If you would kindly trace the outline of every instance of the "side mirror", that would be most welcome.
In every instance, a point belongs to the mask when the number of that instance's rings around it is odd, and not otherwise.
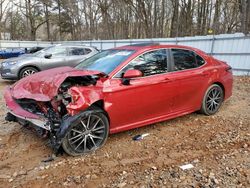
[[[142,77],[143,75],[143,73],[139,70],[133,69],[129,69],[131,70],[127,70],[124,74],[122,80],[122,84],[124,85],[128,85],[130,84],[130,80],[131,78]]]
[[[45,53],[44,58],[49,59],[52,57],[52,54],[46,54]]]
[[[139,70],[135,69],[132,69],[128,70],[124,73],[123,78],[131,78],[142,77],[143,75],[143,73]]]

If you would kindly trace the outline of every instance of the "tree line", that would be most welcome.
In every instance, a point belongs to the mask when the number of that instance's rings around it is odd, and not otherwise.
[[[246,34],[250,32],[250,0],[0,0],[0,33],[10,33],[10,38],[14,40],[47,40],[51,41],[60,40],[119,39],[140,38],[156,38],[188,36],[227,33],[242,32]]]

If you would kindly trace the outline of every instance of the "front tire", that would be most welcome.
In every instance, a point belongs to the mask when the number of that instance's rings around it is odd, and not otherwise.
[[[202,102],[201,113],[205,114],[206,115],[212,115],[216,113],[219,109],[222,104],[222,103],[224,99],[224,93],[222,88],[218,85],[216,84],[212,84],[207,90],[205,94]]]
[[[25,68],[24,68],[20,71],[19,78],[20,79],[28,76],[36,73],[37,72],[39,71],[35,68],[33,67],[27,67]]]
[[[109,129],[109,123],[108,119],[105,114],[105,113],[97,109],[95,111],[95,109],[90,112],[86,111],[76,120],[79,123],[72,123],[72,126],[70,126],[62,142],[62,146],[65,152],[70,155],[75,156],[86,154],[95,150],[99,148],[104,145],[108,137]]]

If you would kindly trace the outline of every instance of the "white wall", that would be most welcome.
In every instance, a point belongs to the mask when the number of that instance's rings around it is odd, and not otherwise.
[[[57,42],[31,41],[0,41],[0,48],[30,47],[35,46],[47,47],[53,44],[63,43],[87,45],[94,46],[101,50],[120,46],[138,43],[145,42],[158,42],[162,44],[176,44],[190,46],[200,49],[212,55],[218,59],[225,61],[233,67],[233,71],[235,75],[250,75],[250,36],[246,36],[241,33],[236,33],[234,34],[224,34],[218,35],[198,36],[190,37],[168,38],[140,39],[113,40],[106,40],[84,41],[65,41]]]

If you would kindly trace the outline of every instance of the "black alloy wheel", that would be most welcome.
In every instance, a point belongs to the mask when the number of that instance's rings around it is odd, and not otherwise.
[[[216,113],[219,109],[222,104],[222,103],[224,99],[224,94],[223,90],[219,85],[215,84],[212,84],[207,90],[203,99],[201,111],[203,113],[206,115],[212,115]]]
[[[93,113],[90,113],[86,112],[86,115],[81,116],[77,121],[77,123],[73,124],[69,129],[64,139],[63,138],[62,146],[65,152],[70,155],[75,156],[85,154],[95,150],[103,146],[107,139],[109,131],[109,124],[108,119],[105,114],[106,113],[98,112],[96,114],[94,110]]]

